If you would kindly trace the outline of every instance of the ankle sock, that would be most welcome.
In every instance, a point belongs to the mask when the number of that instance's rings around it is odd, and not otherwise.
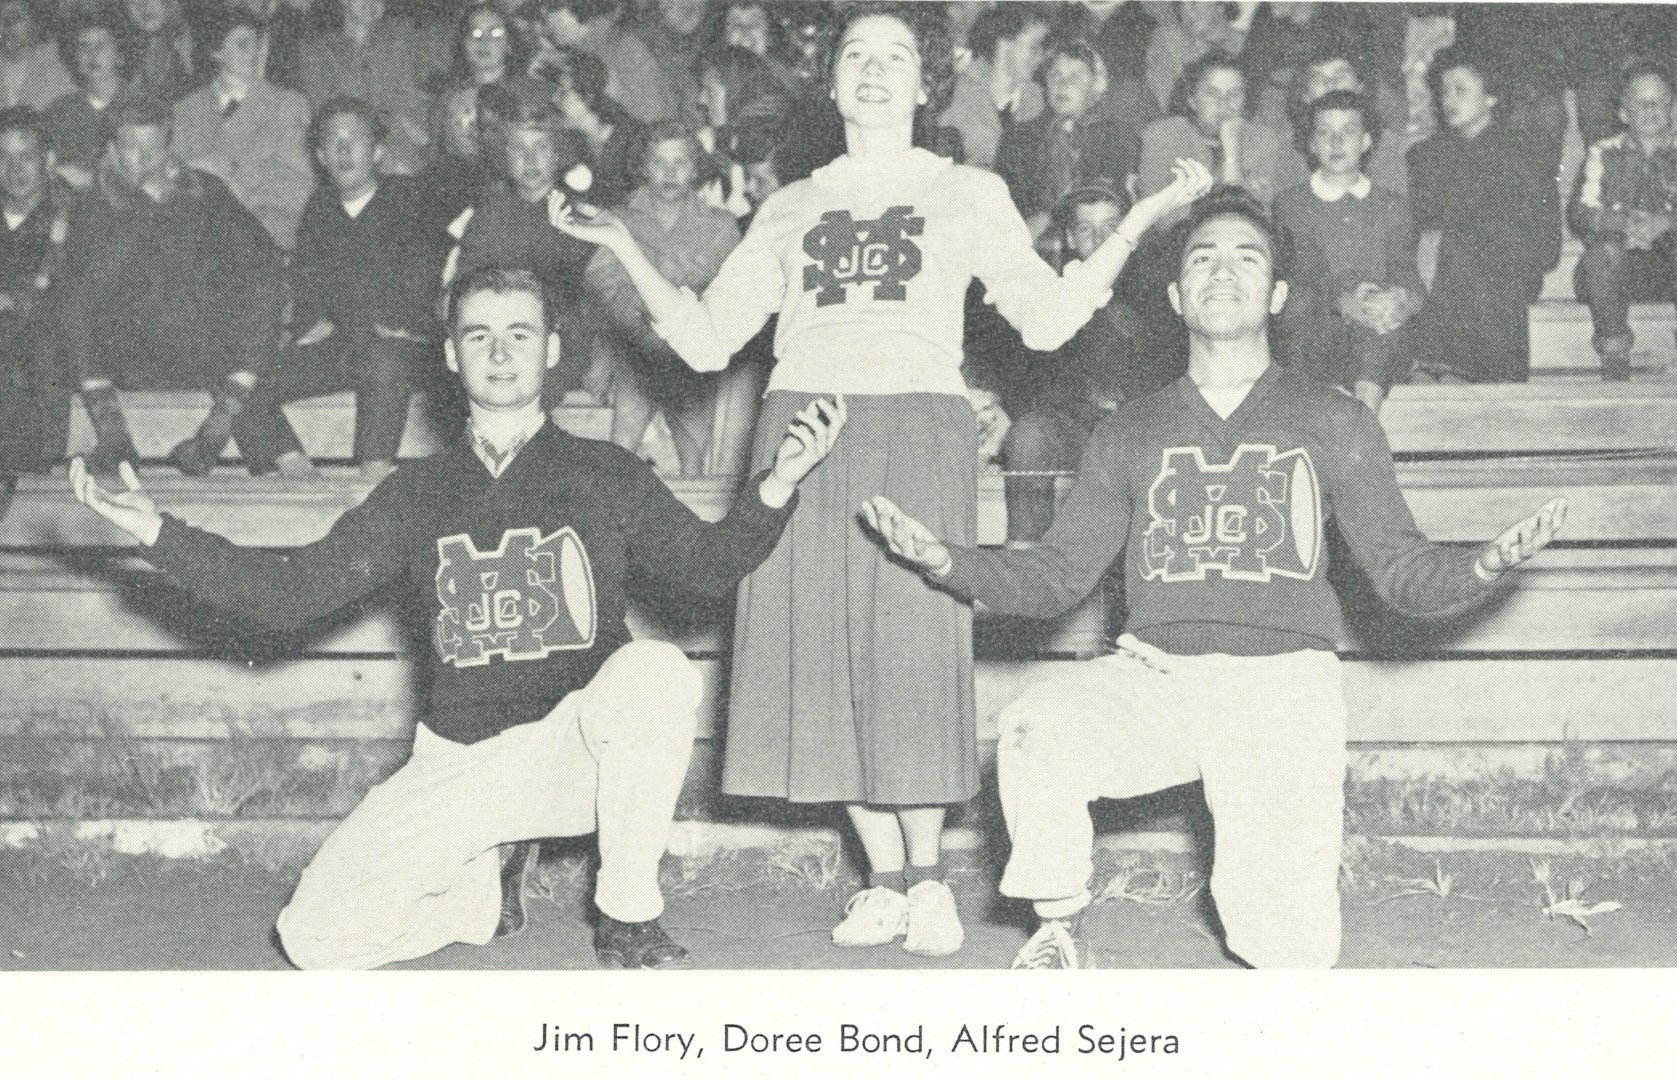
[[[870,871],[869,878],[869,887],[884,887],[900,893],[906,893],[905,871],[899,870],[887,872]]]
[[[935,863],[927,866],[910,865],[905,868],[904,873],[905,884],[910,888],[924,881],[942,881],[944,877],[944,869],[941,860]]]

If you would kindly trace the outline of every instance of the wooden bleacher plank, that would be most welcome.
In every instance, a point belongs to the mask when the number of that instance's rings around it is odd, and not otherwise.
[[[1566,543],[1677,541],[1677,459],[1633,458],[1587,461],[1544,459],[1399,463],[1399,479],[1422,532],[1439,542],[1476,542],[1486,540],[1558,494],[1567,497],[1570,511],[1560,540]]]
[[[1660,380],[1611,385],[1584,379],[1539,381],[1525,384],[1426,386],[1395,386],[1380,417],[1395,451],[1412,454],[1556,451],[1677,446],[1677,384]],[[191,434],[208,406],[208,396],[155,393],[128,394],[135,403],[131,423],[143,458],[160,461],[178,440]],[[354,406],[347,394],[292,405],[289,409],[310,454],[324,460],[348,459]],[[554,412],[562,426],[576,433],[601,438],[609,428],[609,409],[564,406]],[[425,456],[438,445],[421,400],[415,399],[401,455]],[[92,447],[83,409],[75,408],[70,451],[81,452]]]
[[[1394,387],[1380,415],[1394,452],[1409,454],[1584,451],[1677,447],[1677,383],[1659,382],[1604,383],[1553,381],[1520,384],[1410,385]]]
[[[1423,531],[1436,540],[1455,543],[1486,540],[1557,493],[1572,501],[1564,539],[1569,542],[1677,540],[1677,460],[1629,458],[1594,461],[1539,459],[1399,463],[1398,475]],[[343,471],[333,471],[331,482],[313,485],[229,473],[195,481],[162,468],[141,473],[162,508],[244,544],[291,546],[316,540],[342,512],[365,496],[367,486]],[[21,478],[15,503],[0,523],[0,548],[132,547],[134,541],[76,503],[63,477],[28,476]],[[714,521],[728,506],[736,482],[726,477],[668,481],[673,492],[700,515]],[[1000,475],[989,473],[979,477],[978,541],[995,546],[1005,539],[1005,505]]]
[[[1550,296],[1560,286],[1546,278],[1544,298],[1528,308],[1528,329],[1531,366],[1534,373],[1574,370],[1599,371],[1600,363],[1592,342],[1592,323],[1587,306],[1573,299],[1569,278],[1563,296]],[[1629,324],[1636,339],[1631,358],[1634,368],[1651,371],[1667,371],[1677,362],[1677,318],[1670,303],[1641,303],[1631,305]]]
[[[1556,267],[1546,274],[1540,299],[1546,301],[1555,300],[1576,301],[1573,274],[1583,252],[1583,243],[1569,235],[1563,243],[1560,259]]]
[[[406,739],[412,725],[407,668],[402,662],[316,659],[256,670],[205,660],[0,658],[0,737],[175,738]],[[1355,660],[1344,664],[1352,743],[1641,742],[1677,740],[1677,658],[1506,659],[1399,663]],[[1070,660],[984,663],[976,670],[981,739],[994,739],[994,714],[1031,682]],[[708,686],[698,736],[707,739],[715,730],[714,702],[722,664],[708,659],[698,663]]]
[[[210,408],[210,394],[193,391],[124,391],[121,398],[136,448],[144,460],[162,460],[179,441],[192,436]],[[285,412],[306,451],[319,460],[348,460],[352,455],[354,400],[350,391],[285,405]],[[416,395],[412,400],[398,456],[408,458],[429,456],[439,447],[442,437],[423,397]],[[580,436],[605,439],[610,435],[610,410],[595,406],[565,404],[554,410],[555,420],[565,429]],[[72,401],[67,454],[72,455],[91,451],[95,440],[87,415],[78,397]],[[241,460],[235,443],[222,456],[228,462]]]

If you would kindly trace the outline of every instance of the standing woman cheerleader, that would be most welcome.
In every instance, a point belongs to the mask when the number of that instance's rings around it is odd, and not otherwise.
[[[818,396],[844,395],[851,432],[803,486],[799,512],[768,561],[744,583],[738,600],[723,789],[728,794],[844,804],[870,863],[869,887],[853,896],[832,939],[839,945],[881,945],[902,937],[909,952],[935,956],[954,952],[964,939],[953,896],[942,880],[941,837],[946,808],[970,800],[978,786],[970,608],[890,559],[858,524],[861,501],[882,492],[937,532],[970,544],[975,534],[976,429],[961,374],[963,298],[974,276],[1032,349],[1050,350],[1069,338],[1106,299],[1119,270],[1147,227],[1208,189],[1211,177],[1197,163],[1181,163],[1174,184],[1140,204],[1089,260],[1057,274],[1034,253],[1030,233],[995,174],[954,164],[914,144],[946,102],[953,56],[944,13],[939,5],[863,2],[838,11],[828,90],[845,125],[846,153],[768,199],[702,299],[663,280],[619,221],[606,212],[570,211],[560,228],[612,250],[642,294],[657,331],[696,370],[718,370],[776,313],[775,363],[757,428],[755,466],[770,461],[786,422]]]

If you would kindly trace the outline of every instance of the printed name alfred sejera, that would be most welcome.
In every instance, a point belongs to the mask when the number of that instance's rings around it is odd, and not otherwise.
[[[1173,1034],[1129,1032],[1123,1027],[1112,1030],[1084,1022],[1063,1038],[1064,1025],[1028,1032],[1016,1031],[1006,1024],[962,1024],[952,1036],[928,1037],[924,1023],[909,1031],[885,1032],[863,1030],[858,1024],[841,1023],[835,1032],[758,1031],[731,1021],[723,1024],[717,1044],[724,1053],[816,1053],[836,1049],[839,1053],[896,1054],[930,1057],[936,1044],[945,1043],[949,1053],[1000,1053],[1059,1054],[1068,1048],[1076,1053],[1114,1055],[1120,1061],[1131,1055],[1180,1053],[1179,1038]],[[674,1055],[683,1060],[701,1057],[705,1049],[696,1032],[660,1030],[637,1023],[622,1022],[611,1025],[609,1037],[543,1022],[533,1051],[592,1052],[597,1050]]]

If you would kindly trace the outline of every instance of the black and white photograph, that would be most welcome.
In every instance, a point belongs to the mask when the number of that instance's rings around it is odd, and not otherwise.
[[[0,0],[0,1014],[10,1076],[254,1075],[552,1074],[927,1075],[1246,1074],[1481,1075],[1592,1062],[1632,1075],[1660,1073],[1677,934],[1677,4],[1107,0]]]

